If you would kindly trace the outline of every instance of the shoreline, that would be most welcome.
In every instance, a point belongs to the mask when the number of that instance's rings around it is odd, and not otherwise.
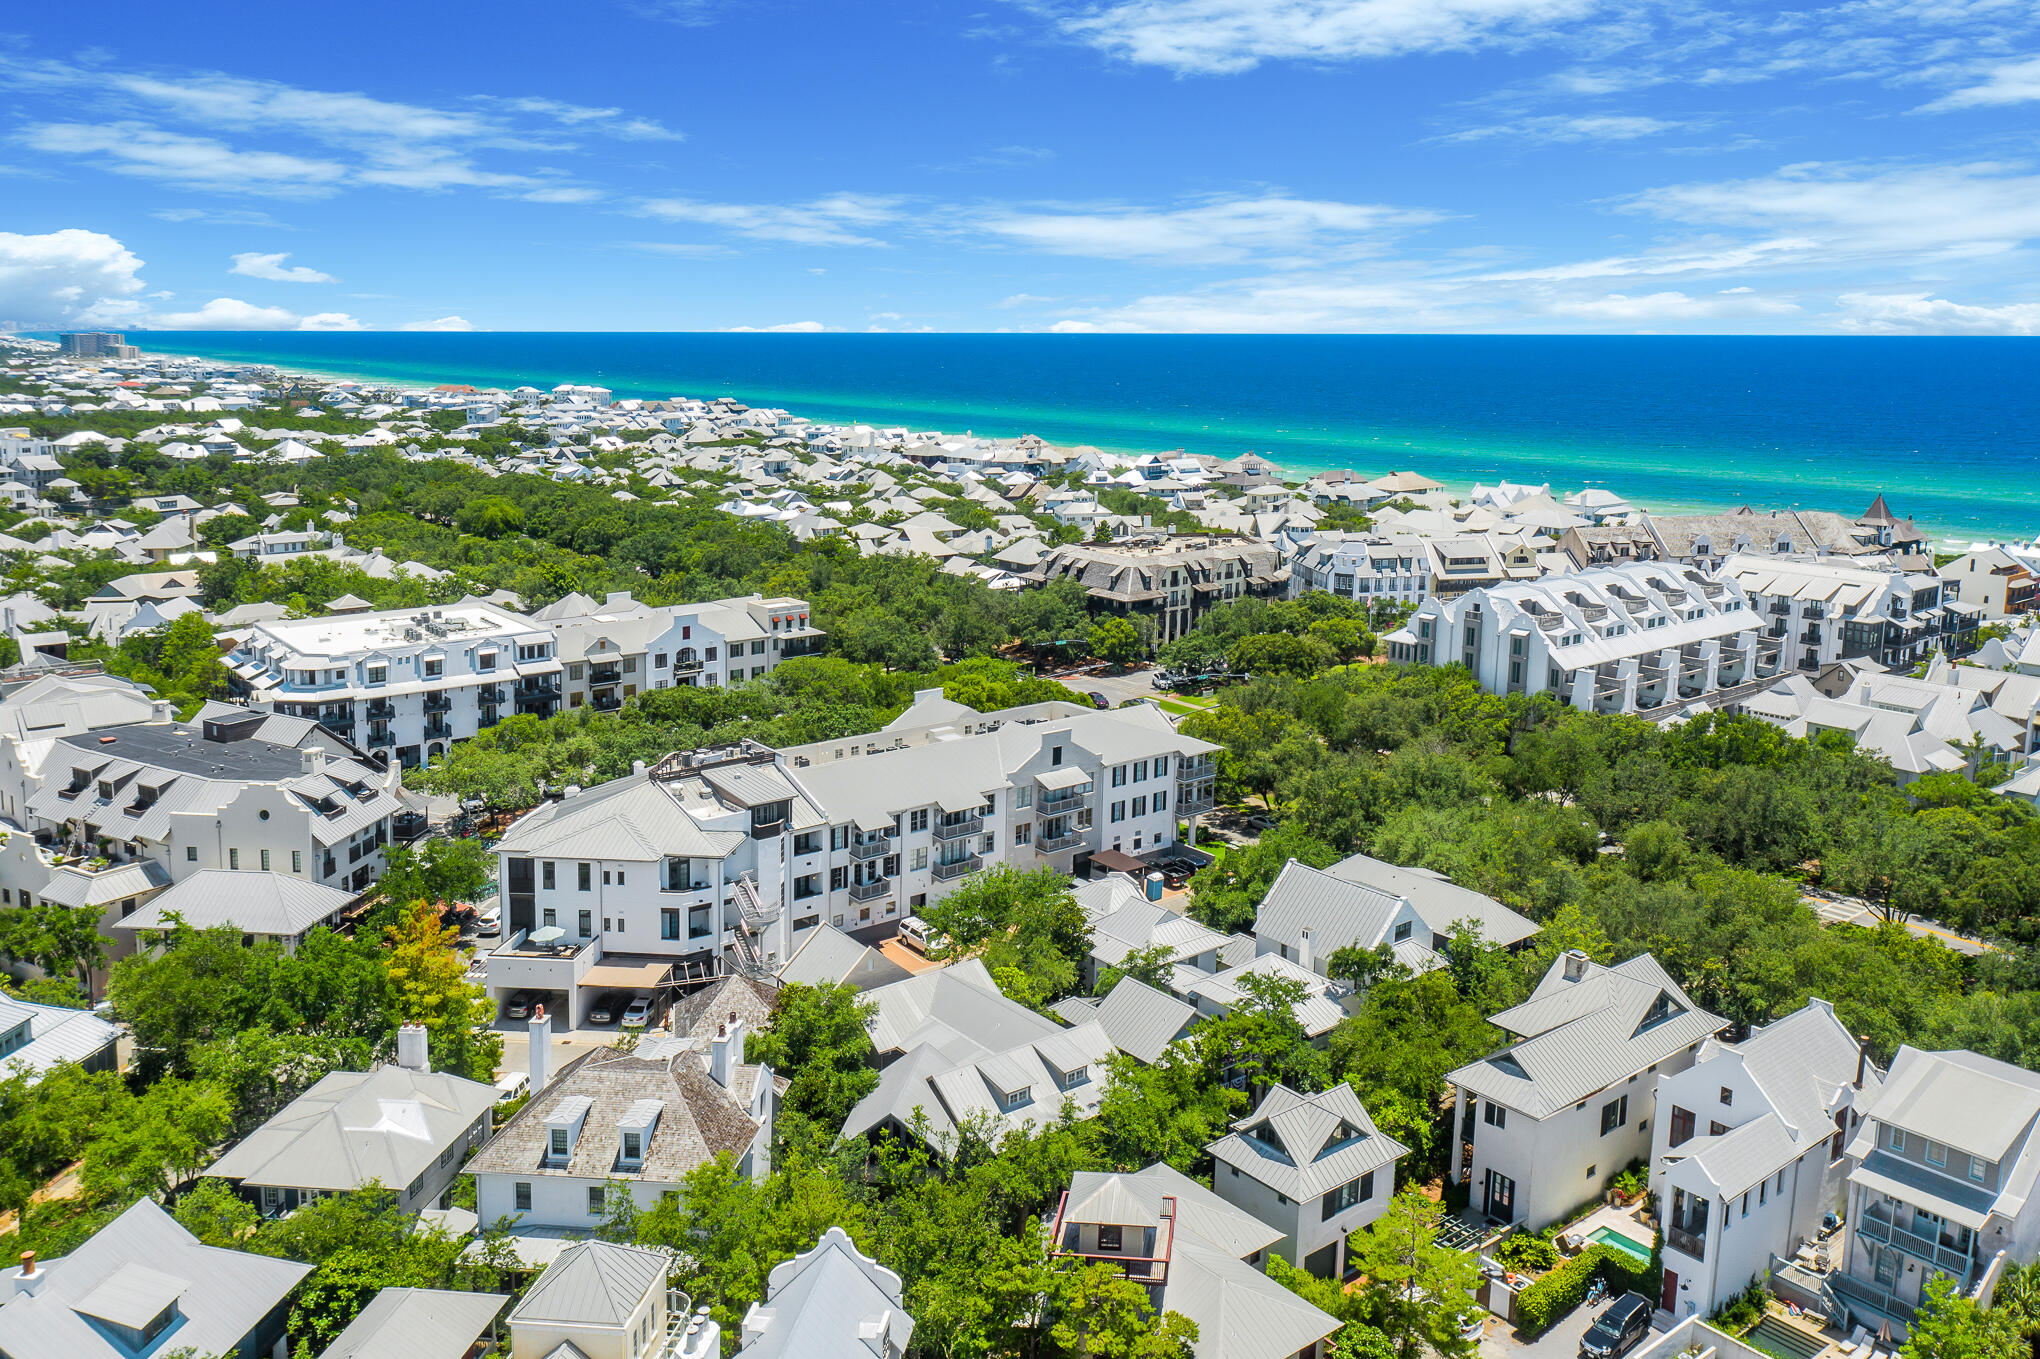
[[[1575,489],[1608,488],[1647,515],[1725,514],[1747,504],[1761,511],[1826,511],[1848,515],[1862,512],[1842,497],[1862,493],[1853,488],[1822,497],[1820,485],[1790,484],[1799,493],[1788,499],[1766,493],[1786,487],[1734,488],[1716,496],[1629,493],[1615,452],[1512,443],[1493,450],[1472,439],[1442,443],[1383,430],[1358,445],[1326,429],[1324,454],[1300,460],[1295,451],[1279,447],[1250,447],[1255,438],[1206,425],[1207,438],[1233,446],[1222,458],[1252,453],[1274,463],[1288,480],[1302,482],[1321,472],[1349,468],[1369,477],[1410,469],[1441,483],[1452,496],[1465,501],[1478,483],[1550,484],[1554,500]],[[619,399],[708,401],[727,396],[751,406],[781,409],[824,426],[874,425],[1005,440],[1040,431],[1041,422],[1016,423],[1011,431],[979,433],[976,424],[1001,417],[989,412],[961,416],[973,423],[959,430],[946,421],[917,421],[911,411],[876,398],[807,394],[805,399],[778,394],[746,395],[735,381],[703,393],[682,395],[632,377],[609,377],[600,367],[576,376],[549,375],[558,381],[611,386]],[[462,378],[451,372],[397,375],[299,362],[282,363],[251,350],[224,354],[143,347],[143,356],[267,368],[281,375],[426,392],[451,384],[506,391],[517,385],[545,386],[544,379]],[[1089,446],[1123,457],[1184,449],[1163,430],[1148,442],[1128,442],[1132,428],[1114,434],[1043,438],[1059,448]],[[1951,527],[1914,517],[1935,548],[1961,551],[1981,543],[2026,543],[2040,533],[1998,534],[1976,527]],[[1508,458],[1537,464],[1532,471],[1505,468],[1473,477],[1435,465],[1486,457]],[[1897,501],[1902,512],[1915,486],[1897,481],[1875,493]],[[1277,438],[1309,437],[1310,429],[1274,431]],[[1682,451],[1689,457],[1708,458],[1711,450],[1695,447]],[[842,414],[803,414],[815,406],[840,409]],[[1070,417],[1052,416],[1044,427],[1070,423]]]

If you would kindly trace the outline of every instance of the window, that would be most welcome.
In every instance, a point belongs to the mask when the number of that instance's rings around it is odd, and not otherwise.
[[[1371,1172],[1361,1178],[1343,1185],[1325,1194],[1322,1199],[1321,1220],[1329,1220],[1337,1214],[1371,1197],[1373,1176]]]
[[[1484,1105],[1483,1117],[1486,1124],[1503,1129],[1506,1125],[1506,1108],[1490,1101]]]
[[[443,673],[443,660],[436,658],[428,658],[423,661],[423,673],[425,677],[440,677]]]
[[[926,847],[917,847],[912,851],[911,862],[911,868],[917,871],[926,869],[928,862],[928,852]]]
[[[1968,1167],[1968,1175],[1971,1180],[1980,1183],[1985,1181],[1987,1173],[1987,1163],[1980,1158],[1970,1156]]]
[[[1709,1135],[1716,1137],[1724,1135],[1730,1130],[1728,1126],[1717,1121],[1711,1121]]]
[[[1014,805],[1016,809],[1026,809],[1031,808],[1033,800],[1033,789],[1031,785],[1023,785],[1015,790],[1014,799]]]
[[[1692,1138],[1694,1134],[1695,1116],[1691,1111],[1674,1106],[1671,1112],[1669,1135],[1669,1147],[1676,1148]]]
[[[1100,1225],[1097,1232],[1098,1238],[1098,1248],[1100,1252],[1118,1253],[1123,1249],[1123,1228],[1118,1225]]]
[[[1111,786],[1116,787],[1124,786],[1127,780],[1127,767],[1123,765],[1113,767],[1111,778]]]
[[[677,940],[679,936],[679,913],[677,909],[671,908],[666,908],[661,910],[661,938],[665,940]]]
[[[1397,925],[1393,934],[1393,942],[1401,942],[1410,938],[1413,930],[1413,925],[1409,922],[1402,922]]]
[[[604,1186],[598,1185],[592,1185],[587,1188],[588,1213],[592,1216],[599,1216],[603,1213],[604,1201]]]
[[[929,814],[926,808],[913,810],[909,815],[909,831],[914,832],[923,832],[928,829],[929,821]]]
[[[302,851],[298,850],[292,850],[292,866],[291,870],[293,874],[298,874],[302,873]]]
[[[270,871],[270,850],[266,848],[262,848],[259,852],[261,870],[265,872]]]
[[[1769,1181],[1768,1177],[1763,1181],[1759,1183],[1758,1190],[1758,1203],[1761,1208],[1768,1200]]]
[[[1627,1124],[1627,1104],[1628,1096],[1624,1095],[1618,1099],[1608,1102],[1602,1110],[1601,1123],[1601,1134],[1605,1135]]]
[[[1947,1149],[1944,1145],[1928,1139],[1925,1150],[1925,1158],[1928,1163],[1940,1168],[1945,1168],[1947,1163]]]
[[[1904,1131],[1896,1127],[1891,1127],[1888,1134],[1888,1148],[1895,1152],[1904,1152],[1906,1143]]]
[[[557,1159],[565,1159],[569,1154],[569,1130],[565,1128],[552,1128],[550,1132],[550,1155]]]
[[[1126,802],[1122,800],[1113,802],[1110,809],[1110,822],[1117,823],[1124,821],[1126,816]]]
[[[545,890],[556,890],[556,864],[552,861],[542,861],[542,885]]]
[[[592,923],[592,911],[584,909],[578,912],[578,933],[583,938],[593,938]]]
[[[381,685],[387,683],[387,664],[373,664],[366,667],[367,683],[371,685]]]
[[[1733,1102],[1733,1092],[1731,1088],[1727,1087],[1721,1087],[1719,1094],[1720,1103],[1724,1106],[1731,1106]]]
[[[1016,846],[1025,846],[1031,844],[1032,825],[1026,821],[1014,826],[1013,837]]]
[[[1132,799],[1132,816],[1138,818],[1145,815],[1147,810],[1147,798],[1143,795]]]
[[[1051,763],[1052,767],[1061,766],[1063,759],[1063,747],[1059,745],[1051,746]]]
[[[229,854],[229,868],[233,870],[238,870],[239,866],[239,853],[237,848],[230,848],[228,852]]]
[[[1153,807],[1156,812],[1160,812],[1165,810],[1167,805],[1167,794],[1164,792],[1158,792],[1153,795]]]
[[[532,1204],[532,1190],[529,1182],[515,1182],[514,1187],[514,1202],[515,1210],[521,1212],[527,1212],[531,1210]]]
[[[198,851],[196,846],[186,846],[186,853],[185,857],[187,862],[196,862],[198,858]]]
[[[842,890],[848,885],[847,868],[843,866],[835,866],[830,871],[830,891]]]
[[[592,866],[588,863],[579,863],[577,867],[578,891],[587,893],[592,887]]]

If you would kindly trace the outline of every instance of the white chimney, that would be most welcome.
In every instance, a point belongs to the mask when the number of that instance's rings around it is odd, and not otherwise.
[[[158,723],[168,723],[173,721],[175,716],[174,705],[166,700],[157,700],[152,703],[152,721]]]
[[[11,1289],[0,1288],[0,1298],[37,1293],[49,1279],[49,1270],[37,1268],[35,1251],[25,1249],[20,1256],[20,1266],[0,1277],[0,1283],[11,1285]]]
[[[534,1007],[528,1027],[530,1084],[529,1093],[535,1099],[543,1089],[549,1077],[551,1024],[543,1004]]]
[[[710,1317],[708,1306],[703,1306],[689,1319],[677,1359],[717,1359],[720,1354],[720,1326]]]
[[[1563,979],[1568,982],[1577,982],[1585,978],[1590,960],[1584,951],[1577,949],[1570,949],[1564,955]]]
[[[633,774],[636,776],[641,776],[646,772],[647,766],[646,761],[641,759],[633,760]]]
[[[405,1069],[425,1073],[430,1073],[428,1033],[424,1025],[419,1023],[407,1023],[400,1027],[397,1034],[397,1065]]]
[[[327,755],[326,747],[315,744],[301,748],[300,752],[303,772],[307,774],[317,774],[323,771]]]
[[[733,1011],[726,1022],[719,1026],[717,1035],[711,1042],[709,1073],[715,1081],[726,1089],[730,1086],[734,1067],[742,1061],[743,1043],[743,1023]]]
[[[1313,928],[1306,926],[1299,931],[1298,954],[1297,963],[1306,972],[1314,970],[1314,951]]]

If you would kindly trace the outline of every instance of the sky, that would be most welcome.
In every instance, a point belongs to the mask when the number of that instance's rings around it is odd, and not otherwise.
[[[623,0],[184,5],[98,2],[15,7],[0,26],[0,323],[24,329],[319,329],[2040,334],[2040,5],[2031,0],[1812,0],[1799,7],[1636,0]]]

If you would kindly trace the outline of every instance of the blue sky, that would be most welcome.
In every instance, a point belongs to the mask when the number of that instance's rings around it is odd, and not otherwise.
[[[18,10],[0,42],[0,321],[26,326],[313,328],[2040,333],[2040,7],[2027,0],[1847,0],[1798,8],[1640,0],[840,0],[601,0],[182,6],[108,1]]]

